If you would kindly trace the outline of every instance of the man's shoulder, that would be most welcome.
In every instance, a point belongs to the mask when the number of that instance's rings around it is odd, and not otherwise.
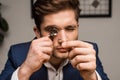
[[[17,54],[18,55],[26,54],[28,52],[31,42],[31,41],[27,42],[19,43],[12,45],[11,46],[9,52],[10,54],[15,55]]]
[[[10,59],[14,62],[12,63],[15,63],[15,67],[16,65],[17,67],[23,63],[26,58],[26,57],[28,53],[29,47],[31,42],[23,42],[25,43],[20,43],[12,45],[10,48],[8,55],[9,59]]]
[[[11,45],[11,47],[17,48],[18,46],[19,48],[22,47],[30,46],[31,42],[32,41],[27,41],[29,42],[24,42]]]
[[[23,42],[11,45],[11,48],[22,48],[29,47],[32,41],[31,39],[31,41]],[[37,38],[35,36],[35,38],[33,40]]]

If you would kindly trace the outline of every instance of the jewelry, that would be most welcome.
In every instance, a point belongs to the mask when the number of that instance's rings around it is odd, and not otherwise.
[[[58,32],[55,28],[50,28],[49,33],[50,31],[50,35],[49,37],[53,42],[54,37],[57,36]]]

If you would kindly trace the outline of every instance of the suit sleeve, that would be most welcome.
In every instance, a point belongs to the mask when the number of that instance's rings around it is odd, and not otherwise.
[[[1,72],[0,76],[0,80],[10,80],[13,72],[16,70],[14,62],[13,58],[14,59],[12,56],[12,52],[11,47],[8,53],[8,59],[6,63],[3,71]]]
[[[98,47],[96,43],[92,44],[94,45],[94,49],[96,50],[96,62],[97,66],[96,70],[99,74],[101,76],[102,80],[109,80],[108,76],[107,75],[104,71],[104,69],[102,65],[102,63],[99,58],[98,54],[99,50],[98,52]]]

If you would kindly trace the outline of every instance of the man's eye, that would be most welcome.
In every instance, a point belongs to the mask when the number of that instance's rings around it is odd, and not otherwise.
[[[46,26],[45,31],[49,32],[52,28],[47,27]]]
[[[75,27],[73,26],[70,26],[66,27],[67,32],[68,31],[72,31],[75,30]]]
[[[58,30],[57,28],[53,27],[46,27],[45,30],[46,31],[50,33],[54,31],[55,32],[59,31]]]

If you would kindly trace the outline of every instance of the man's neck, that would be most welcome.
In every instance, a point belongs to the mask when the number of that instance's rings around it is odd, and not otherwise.
[[[52,65],[57,71],[60,66],[65,60],[66,59],[60,59],[52,57],[49,62],[50,62],[51,66]]]

